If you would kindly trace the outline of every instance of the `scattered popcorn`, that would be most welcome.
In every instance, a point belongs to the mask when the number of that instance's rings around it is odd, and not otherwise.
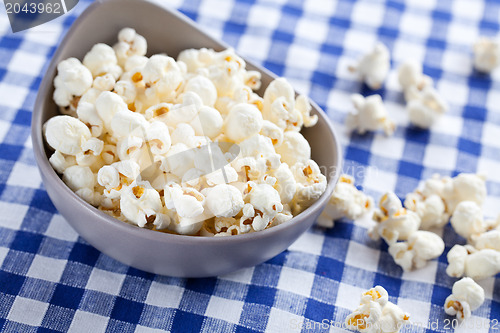
[[[357,72],[369,87],[374,90],[380,89],[388,74],[390,67],[390,58],[389,51],[385,45],[379,42],[378,42],[370,52],[366,54],[361,58],[356,66],[350,66],[349,70],[353,72]]]
[[[441,97],[433,87],[427,86],[417,96],[416,98],[410,100],[407,105],[407,109],[409,117],[411,123],[422,128],[429,128],[436,121],[437,117],[448,111],[448,105]]]
[[[489,277],[494,276],[500,272],[500,252],[492,249],[484,249],[478,250],[470,245],[460,246],[462,245],[455,245],[448,253],[447,258],[449,264],[445,272],[450,276],[455,277],[467,276],[475,280],[480,280]]]
[[[443,253],[445,246],[442,238],[432,232],[419,230],[414,232],[409,236],[407,241],[394,243],[390,245],[388,250],[396,263],[403,268],[403,270],[407,271],[424,267],[428,261],[438,257]]]
[[[484,233],[477,235],[472,235],[472,241],[475,248],[479,250],[488,249],[492,249],[500,252],[500,229],[494,229],[496,230],[491,230]]]
[[[418,97],[418,93],[428,87],[431,87],[433,84],[433,80],[428,76],[423,74],[423,69],[421,64],[413,60],[409,60],[401,64],[398,69],[398,78],[399,82],[402,87],[405,94],[405,99],[409,101]]]
[[[473,201],[461,201],[456,207],[450,221],[452,226],[456,233],[465,238],[470,239],[473,235],[477,235],[486,231],[486,226],[483,217],[482,209]]]
[[[474,66],[478,71],[488,73],[492,71],[500,65],[500,46],[498,42],[494,40],[490,39],[486,37],[481,37],[474,45],[473,49],[474,53]]]
[[[374,227],[369,231],[369,235],[372,239],[377,240],[381,237],[387,244],[391,245],[399,240],[408,240],[410,236],[418,230],[420,225],[420,217],[414,212],[403,208],[402,204],[398,197],[393,192],[388,192],[381,197],[379,204],[379,209],[375,210],[373,217],[376,223]]]
[[[463,321],[471,316],[471,312],[479,308],[484,301],[485,296],[483,288],[476,283],[473,279],[466,277],[454,283],[452,290],[452,294],[446,298],[444,306],[447,314],[452,316],[456,316],[459,321]]]
[[[330,228],[334,226],[334,221],[344,217],[353,220],[357,219],[366,214],[373,208],[373,199],[357,189],[354,185],[354,178],[344,174],[340,176],[340,178],[331,197],[327,205],[317,220],[317,224],[323,227]]]
[[[63,114],[49,119],[44,126],[44,135],[49,146],[55,150],[48,161],[76,194],[105,213],[127,223],[152,230],[199,236],[229,236],[258,231],[284,223],[308,207],[325,192],[327,181],[319,167],[311,158],[311,148],[300,132],[302,127],[314,126],[318,120],[307,97],[297,94],[283,77],[271,82],[261,97],[254,92],[261,87],[261,73],[246,69],[245,61],[230,49],[220,52],[209,49],[181,51],[177,60],[165,54],[157,54],[147,58],[147,40],[131,28],[123,28],[118,35],[118,42],[112,47],[102,43],[94,45],[81,62],[73,57],[60,62],[56,78],[54,99]]]
[[[382,286],[377,286],[362,294],[360,305],[346,318],[345,323],[348,329],[364,332],[374,333],[399,332],[404,325],[409,322],[409,315],[393,303],[388,301],[388,293]]]
[[[388,118],[388,115],[380,95],[371,95],[365,98],[359,94],[353,94],[351,98],[355,108],[354,112],[349,113],[346,119],[346,126],[349,131],[356,130],[359,134],[363,134],[367,131],[376,131],[383,128],[385,134],[389,136],[393,134],[395,129],[395,125],[393,121]]]
[[[452,214],[459,203],[463,201],[474,201],[477,205],[482,206],[485,200],[487,191],[486,189],[485,176],[473,174],[462,173],[452,179],[451,183],[443,188],[443,197],[446,203],[448,212]]]
[[[448,223],[450,216],[446,211],[445,203],[439,195],[433,194],[426,197],[420,192],[415,192],[407,195],[403,205],[408,209],[417,213],[421,220],[420,229],[428,230],[434,227],[441,227]]]

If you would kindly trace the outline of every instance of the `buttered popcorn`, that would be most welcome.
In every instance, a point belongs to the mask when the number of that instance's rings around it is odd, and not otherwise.
[[[310,114],[312,109],[308,98],[302,95],[296,96],[290,84],[283,77],[271,82],[262,97],[253,92],[261,87],[260,72],[246,70],[246,62],[230,49],[220,52],[209,49],[181,51],[177,60],[161,53],[147,58],[147,41],[133,29],[125,28],[118,33],[118,41],[113,47],[101,43],[94,45],[81,61],[72,57],[61,62],[55,80],[54,100],[63,114],[49,119],[44,126],[45,141],[55,150],[48,160],[69,187],[85,200],[115,218],[143,228],[190,235],[227,236],[259,231],[285,222],[311,205],[325,191],[327,180],[311,157],[311,148],[300,132],[301,128],[315,126],[319,117]]]
[[[382,286],[377,286],[362,294],[360,304],[345,320],[347,328],[365,333],[398,333],[409,321],[409,315],[396,305],[388,300],[388,293]]]

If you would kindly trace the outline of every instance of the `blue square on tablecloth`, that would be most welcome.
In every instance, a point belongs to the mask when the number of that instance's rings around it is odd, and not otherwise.
[[[77,309],[80,303],[85,290],[80,288],[58,284],[51,299],[50,303],[56,305],[72,309]]]
[[[199,332],[202,325],[203,320],[203,316],[192,313],[187,312],[180,310],[176,310],[174,321],[172,328],[172,332]]]
[[[117,297],[111,314],[111,318],[125,322],[134,323],[138,323],[143,307],[144,307],[144,303],[134,301],[121,297]]]
[[[248,290],[245,301],[251,303],[266,305],[272,307],[276,293],[276,289],[272,287],[249,285]]]

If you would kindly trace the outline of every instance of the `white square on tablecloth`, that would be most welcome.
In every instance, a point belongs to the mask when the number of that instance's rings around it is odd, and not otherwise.
[[[24,324],[35,326],[40,326],[41,323],[48,308],[49,304],[47,303],[18,296],[17,295],[7,317],[8,320],[18,322]]]
[[[289,48],[288,53],[286,59],[286,65],[290,68],[297,68],[312,72],[312,71],[316,69],[319,59],[319,53],[315,50],[304,46],[292,44]]]
[[[384,17],[385,8],[382,3],[378,2],[364,1],[356,1],[353,10],[351,14],[351,21],[360,24],[369,26],[374,28],[378,28],[382,24]]]
[[[298,294],[306,297],[310,297],[310,295],[314,279],[314,274],[307,272],[283,266],[285,267],[282,267],[280,276],[278,281],[277,288],[283,290]]]
[[[87,282],[86,289],[90,289],[113,295],[118,295],[126,275],[103,270],[97,268],[93,268],[92,272]]]
[[[269,38],[255,35],[246,34],[241,37],[238,46],[238,53],[246,57],[257,59],[262,62],[267,57],[271,43]]]
[[[467,52],[460,52],[456,50],[448,50],[443,53],[442,65],[441,69],[446,72],[451,73],[467,76],[472,72],[473,68],[473,58],[471,53],[469,53],[473,51]],[[463,89],[467,89],[467,84],[464,78],[460,85],[456,84]],[[454,97],[453,104],[457,103]],[[451,82],[456,82],[455,80]]]
[[[359,59],[365,54],[372,51],[377,41],[377,36],[372,33],[355,29],[351,29],[346,31],[344,39],[344,44],[343,46],[344,50],[355,51],[359,53],[358,57],[351,60],[354,63]]]
[[[9,251],[9,249],[4,247],[0,247],[0,266],[2,265],[4,260],[6,256]]]
[[[426,15],[422,15],[421,13],[416,13],[412,11],[405,11],[401,16],[399,27],[401,33],[412,37],[412,38],[416,37],[426,39],[430,34],[431,29],[432,25],[432,19]]]
[[[372,142],[371,149],[370,148],[371,153],[378,156],[387,157],[393,159],[399,160],[403,155],[405,143],[404,139],[399,137],[393,136],[388,137],[382,136],[375,136]]]
[[[233,7],[232,2],[223,0],[214,0],[210,1],[206,1],[202,2],[198,8],[198,14],[204,16],[211,18],[209,19],[214,19],[224,21],[228,21],[231,14],[231,11]]]
[[[134,333],[164,333],[165,331],[161,329],[157,329],[144,326],[140,325],[137,325],[135,328],[135,329]]]
[[[296,315],[292,313],[275,308],[272,308],[269,314],[267,325],[266,332],[301,332],[304,325],[304,317]]]
[[[380,251],[375,249],[370,248],[366,246],[355,241],[349,241],[349,245],[348,250],[346,256],[345,264],[356,267],[366,270],[374,272],[378,272],[378,264],[380,255]]]
[[[437,270],[438,266],[438,262],[435,260],[431,260],[423,267],[419,269],[416,269],[412,271],[404,271],[402,277],[403,280],[423,282],[426,283],[434,284]]]
[[[324,236],[320,234],[310,232],[306,232],[299,237],[288,249],[290,251],[297,251],[317,255],[321,255],[324,240]]]
[[[478,158],[477,172],[482,173],[486,175],[488,181],[500,182],[500,173],[497,171],[500,170],[500,161],[497,161],[486,158],[480,158],[479,160]]]
[[[398,62],[394,69],[397,70],[400,64],[408,60],[412,60],[421,63],[423,62],[425,55],[425,49],[418,43],[411,40],[400,39],[395,41],[393,45],[392,59]]]
[[[3,227],[11,229],[16,230],[20,229],[20,227],[29,208],[29,206],[14,203],[10,203],[2,201],[0,201],[0,210],[2,213],[0,217],[0,227]]]
[[[390,172],[383,171],[379,168],[374,166],[366,168],[365,179],[364,177],[363,187],[366,189],[370,189],[374,191],[380,192],[384,192],[392,190],[396,187],[397,178],[397,174]]]
[[[0,120],[0,142],[4,142],[3,141],[5,137],[5,136],[9,130],[11,125],[10,123],[2,120]]]
[[[406,298],[398,298],[397,304],[402,310],[410,315],[410,321],[418,326],[416,327],[421,327],[427,325],[428,319],[430,314],[430,310],[431,304],[428,302],[424,302]]]
[[[364,293],[366,290],[347,284],[341,282],[338,289],[337,294],[335,306],[341,307],[350,310],[348,311],[353,311],[359,305],[362,293]]]
[[[485,122],[484,124],[483,122],[482,132],[482,136],[481,141],[482,145],[487,146],[493,147],[500,148],[500,141],[498,138],[500,131],[500,126],[496,124],[487,122]]]
[[[427,145],[424,156],[423,162],[423,166],[441,169],[449,170],[453,170],[456,165],[458,151],[455,147],[447,147],[435,145]]]
[[[476,20],[480,20],[483,14],[484,8],[484,2],[480,1],[460,0],[455,0],[452,2],[452,6],[451,10],[453,15],[462,18],[460,19],[466,18]]]
[[[78,239],[78,235],[76,232],[63,217],[59,214],[55,214],[52,218],[46,231],[45,234],[47,236],[63,240],[73,242]]]
[[[467,104],[468,97],[469,93],[469,89],[465,84],[465,79],[457,79],[454,77],[449,79],[447,78],[442,79],[435,83],[435,87],[440,96],[452,106],[463,106]],[[453,135],[459,135],[461,132],[454,132]],[[464,120],[461,117],[460,120]],[[447,116],[447,114],[444,115]],[[442,124],[445,125],[445,123]]]
[[[248,26],[256,26],[263,27],[266,29],[273,30],[277,27],[280,20],[281,14],[278,8],[273,8],[270,6],[259,5],[261,6],[252,6],[248,14],[247,22]]]
[[[44,54],[27,53],[21,50],[17,50],[14,54],[11,60],[8,65],[9,70],[20,73],[26,74],[31,76],[40,72],[44,64],[47,59]]]
[[[27,273],[27,276],[53,282],[58,282],[60,279],[65,268],[67,261],[65,260],[51,258],[39,255],[35,255],[35,256]]]
[[[254,270],[254,267],[250,267],[248,268],[244,268],[231,273],[226,274],[218,277],[220,279],[228,280],[231,281],[245,284],[249,284],[251,283]]]
[[[76,333],[99,332],[104,332],[106,329],[109,319],[109,318],[85,311],[77,310],[73,318],[72,322],[68,331],[68,333]]]
[[[153,281],[149,289],[147,297],[145,302],[150,305],[161,307],[178,308],[184,291],[184,289],[178,286],[159,283],[160,282]]]
[[[464,24],[460,22],[453,21],[448,25],[447,38],[447,42],[449,43],[467,46],[471,47],[470,52],[472,52],[472,46],[478,38],[479,34],[478,28],[474,26]]]
[[[335,1],[324,1],[310,0],[306,0],[304,3],[303,8],[305,12],[317,15],[325,16],[329,17],[335,11],[336,3]]]
[[[229,299],[223,298],[216,296],[211,296],[204,315],[207,316],[223,320],[231,323],[238,324],[243,308],[244,302],[236,300]]]
[[[17,162],[14,166],[10,174],[7,184],[13,186],[18,186],[38,189],[42,181],[39,170],[36,166],[27,165],[23,163]]]
[[[28,87],[23,87],[3,82],[0,82],[0,106],[13,108],[17,109],[21,108],[26,97],[28,95],[29,89]]]
[[[328,25],[323,20],[319,20],[316,18],[302,17],[298,22],[295,29],[295,36],[299,38],[303,38],[314,42],[320,44],[324,42],[327,36],[328,32]]]

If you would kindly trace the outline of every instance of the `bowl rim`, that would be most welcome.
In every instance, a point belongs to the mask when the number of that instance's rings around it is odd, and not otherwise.
[[[295,224],[302,222],[314,211],[320,208],[329,199],[340,176],[343,158],[342,150],[338,136],[328,116],[314,101],[310,100],[311,104],[317,112],[318,117],[325,122],[330,133],[334,140],[333,144],[337,154],[336,165],[331,166],[334,170],[334,174],[330,175],[325,191],[312,205],[288,221],[279,225],[256,232],[237,235],[229,237],[209,237],[174,234],[156,231],[138,227],[119,220],[101,211],[81,198],[66,185],[50,164],[44,148],[42,113],[44,96],[48,94],[51,87],[52,81],[47,74],[54,71],[57,65],[55,61],[62,51],[61,45],[65,44],[72,36],[82,21],[105,3],[115,2],[123,4],[123,0],[98,0],[88,6],[73,23],[58,46],[45,73],[39,87],[32,113],[31,131],[33,150],[37,164],[46,181],[52,183],[56,191],[60,191],[72,201],[83,206],[89,214],[101,219],[105,223],[123,232],[134,234],[134,236],[153,241],[189,244],[222,243],[243,242],[270,237],[277,233],[281,233],[282,230],[291,228]],[[168,7],[164,7],[149,1],[144,1],[160,10],[166,11],[195,28],[208,39],[222,45],[225,49],[230,47],[224,42],[216,39],[205,32],[193,21],[183,14],[176,10]],[[250,61],[243,57],[247,63],[276,79],[278,76],[267,69]]]

